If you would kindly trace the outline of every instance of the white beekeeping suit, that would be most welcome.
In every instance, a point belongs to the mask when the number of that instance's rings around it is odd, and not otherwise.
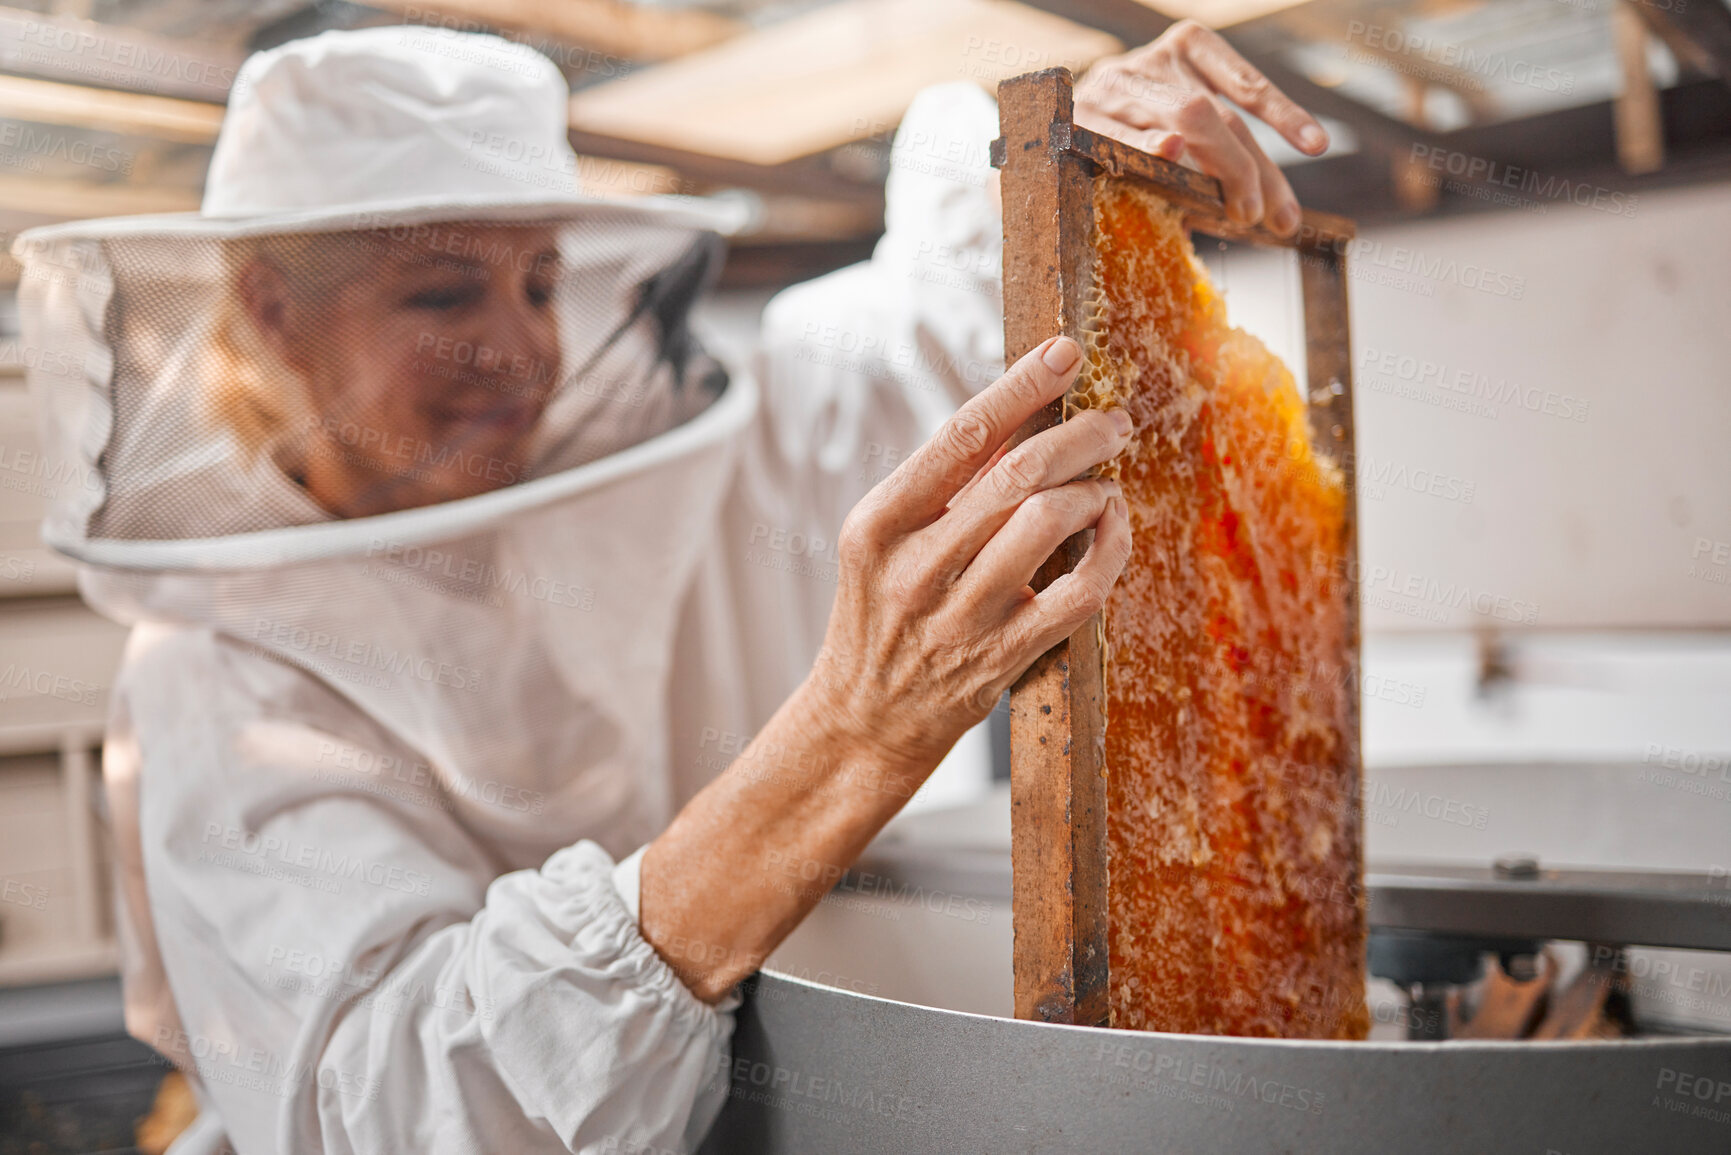
[[[200,214],[61,225],[19,239],[25,340],[57,354],[32,360],[50,450],[81,472],[44,524],[49,542],[80,561],[86,600],[134,628],[114,693],[103,766],[114,828],[128,1029],[188,1071],[207,1110],[178,1151],[307,1152],[683,1150],[695,1144],[723,1104],[734,998],[714,1008],[695,999],[636,929],[636,851],[761,725],[810,668],[834,586],[797,565],[814,537],[831,544],[851,503],[964,396],[997,375],[995,266],[952,284],[914,276],[932,244],[995,246],[983,182],[954,199],[898,167],[888,235],[872,262],[786,294],[773,305],[761,375],[721,372],[687,330],[686,309],[714,272],[716,216],[690,201],[606,202],[573,194],[563,80],[540,56],[493,38],[382,28],[299,41],[252,58],[237,81]],[[438,321],[413,332],[380,328],[352,362],[392,367],[376,393],[277,350],[274,260],[339,346],[346,286],[395,276],[414,291],[365,297],[406,315],[459,308],[468,268],[488,286],[537,277],[549,247],[545,289],[532,305],[547,357],[456,336]],[[346,516],[316,497],[325,476],[371,478],[354,499],[488,480],[461,496]],[[954,89],[920,106],[977,139],[962,164],[983,171],[990,102]],[[809,324],[875,334],[878,361],[843,362],[800,353]],[[532,422],[518,454],[468,437],[428,437],[426,422],[493,432]],[[459,278],[458,291],[418,289],[420,277]]]
[[[963,401],[1001,376],[1004,368],[1001,268],[1002,225],[988,148],[998,129],[995,103],[973,83],[952,83],[923,90],[907,112],[893,142],[886,192],[886,231],[871,259],[785,291],[773,299],[764,313],[758,371],[766,396],[765,413],[753,434],[759,450],[742,463],[740,484],[757,521],[731,527],[735,546],[755,545],[750,558],[781,570],[782,581],[749,583],[753,606],[768,615],[777,601],[801,607],[800,661],[815,653],[833,594],[839,518],[934,432]],[[934,804],[971,798],[990,777],[985,725],[967,734],[920,793]],[[822,540],[827,546],[803,566],[767,547],[781,531],[784,550]]]

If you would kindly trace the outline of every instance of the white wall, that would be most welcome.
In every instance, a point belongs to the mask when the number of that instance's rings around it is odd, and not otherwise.
[[[1376,469],[1428,470],[1473,488],[1470,502],[1390,484],[1378,487],[1360,462],[1365,619],[1369,631],[1502,626],[1514,615],[1542,627],[1731,625],[1731,184],[1643,194],[1621,214],[1548,202],[1545,212],[1513,211],[1367,230],[1350,265],[1359,451]],[[1532,409],[1448,388],[1476,382],[1495,393],[1514,387]],[[1466,605],[1453,605],[1461,586],[1473,591]]]

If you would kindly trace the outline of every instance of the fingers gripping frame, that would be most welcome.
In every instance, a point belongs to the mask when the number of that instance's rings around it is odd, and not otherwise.
[[[1018,76],[999,85],[1001,138],[993,143],[992,162],[1001,170],[1004,217],[1005,354],[1010,363],[1056,332],[1081,339],[1085,295],[1092,283],[1094,182],[1104,177],[1133,177],[1182,211],[1194,232],[1300,250],[1312,443],[1350,463],[1354,442],[1345,258],[1354,225],[1345,219],[1306,210],[1296,238],[1232,225],[1217,180],[1074,125],[1072,75],[1060,68]],[[1020,1018],[1087,1025],[1109,1026],[1109,945],[1104,630],[1099,616],[1041,657],[1014,686],[1010,696],[1015,1014]],[[1065,542],[1035,578],[1040,589],[1078,563],[1092,537],[1090,530]],[[1359,641],[1356,585],[1346,581],[1349,684],[1356,687]],[[1020,434],[1029,435],[1063,420],[1062,399],[1037,415]],[[1346,559],[1356,563],[1356,515],[1349,467]],[[1359,719],[1353,694],[1348,757],[1359,767]]]

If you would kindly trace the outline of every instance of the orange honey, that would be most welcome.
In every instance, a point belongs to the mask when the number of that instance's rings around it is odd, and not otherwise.
[[[1114,466],[1131,510],[1134,555],[1105,610],[1111,1011],[1115,1027],[1243,1036],[1361,1038],[1366,1034],[1362,869],[1351,628],[1345,573],[1349,495],[1340,469],[1310,445],[1305,406],[1289,370],[1256,339],[1232,327],[1174,209],[1126,181],[1096,182],[1094,282],[1083,327],[1088,363],[1069,400],[1077,408],[1123,405],[1136,420],[1137,438]]]

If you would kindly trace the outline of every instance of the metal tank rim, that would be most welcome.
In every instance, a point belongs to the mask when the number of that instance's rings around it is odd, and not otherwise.
[[[1481,1150],[1548,1152],[1696,1152],[1731,1149],[1731,1037],[1655,1037],[1598,1041],[1347,1042],[1195,1036],[1042,1023],[926,1007],[766,971],[749,982],[728,1062],[715,1076],[728,1084],[726,1104],[703,1152],[1069,1151],[1081,1150],[1417,1153]]]

